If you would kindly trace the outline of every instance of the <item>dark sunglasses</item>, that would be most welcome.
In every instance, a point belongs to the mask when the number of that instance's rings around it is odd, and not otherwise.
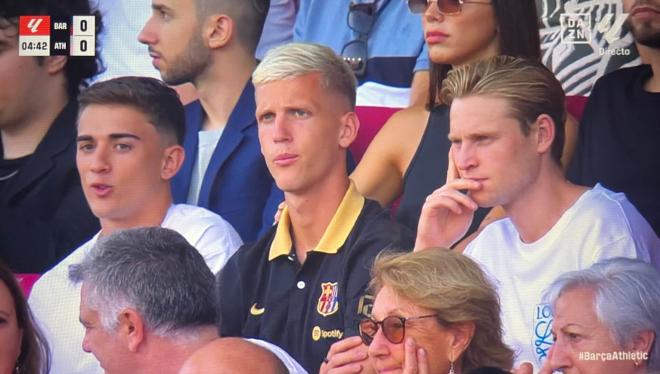
[[[354,72],[356,76],[360,77],[364,75],[366,69],[367,55],[367,39],[375,20],[376,14],[376,2],[358,3],[350,2],[347,20],[347,24],[352,31],[356,34],[356,38],[346,43],[342,49],[341,56],[347,62]]]
[[[431,4],[435,3],[441,13],[446,15],[450,14],[456,14],[460,13],[462,9],[462,5],[467,3],[482,4],[492,4],[488,1],[448,0],[407,0],[409,9],[413,13],[425,13]]]
[[[370,345],[379,329],[379,325],[382,328],[383,334],[388,341],[394,344],[398,344],[402,343],[405,336],[405,326],[407,321],[433,317],[438,317],[438,314],[427,315],[411,317],[388,316],[381,321],[376,321],[370,318],[362,319],[359,324],[359,331],[361,339],[365,345]]]

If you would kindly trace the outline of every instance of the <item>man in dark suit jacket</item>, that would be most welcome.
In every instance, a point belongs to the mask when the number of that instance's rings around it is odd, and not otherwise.
[[[187,156],[181,170],[172,182],[174,201],[198,205],[216,212],[232,224],[245,242],[254,241],[259,233],[271,226],[278,202],[283,201],[283,194],[275,185],[260,152],[255,116],[254,89],[249,81],[256,64],[254,53],[259,40],[269,4],[268,0],[247,1],[243,0],[190,0],[176,3],[152,3],[153,13],[137,38],[149,47],[149,53],[163,80],[170,85],[192,82],[200,98],[186,107],[186,133],[184,144]]]
[[[75,99],[82,81],[98,73],[97,59],[91,57],[70,58],[66,56],[24,57],[18,55],[18,23],[20,15],[45,15],[67,17],[92,13],[87,0],[77,0],[55,5],[55,2],[30,0],[11,3],[0,10],[0,79],[3,87],[0,100],[0,256],[15,272],[30,273],[43,273],[99,230],[98,221],[92,214],[83,195],[75,163],[77,106]],[[96,23],[100,27],[100,17]]]

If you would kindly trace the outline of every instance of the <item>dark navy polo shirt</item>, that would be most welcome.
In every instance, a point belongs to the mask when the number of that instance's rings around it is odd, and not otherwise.
[[[370,313],[373,300],[367,293],[371,266],[376,255],[384,249],[410,250],[415,242],[412,232],[392,220],[389,214],[376,202],[361,197],[352,184],[316,248],[307,253],[306,261],[301,265],[295,257],[289,232],[290,221],[286,208],[277,226],[255,243],[243,246],[229,261],[218,276],[221,317],[221,336],[241,336],[266,340],[283,348],[309,372],[317,372],[331,345],[344,338],[358,334],[357,325],[359,320]]]

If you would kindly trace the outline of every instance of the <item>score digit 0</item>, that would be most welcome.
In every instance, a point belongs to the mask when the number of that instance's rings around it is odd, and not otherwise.
[[[95,56],[95,16],[73,16],[73,24],[71,32],[71,56]]]

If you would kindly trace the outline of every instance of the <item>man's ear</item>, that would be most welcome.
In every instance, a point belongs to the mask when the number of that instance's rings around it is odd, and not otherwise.
[[[185,157],[185,151],[183,147],[179,145],[168,146],[164,151],[161,173],[161,178],[165,180],[169,180],[173,178],[177,173],[180,169],[184,161]]]
[[[458,361],[469,345],[474,335],[475,329],[476,328],[475,323],[470,321],[452,324],[449,328],[451,334],[449,334],[450,338],[448,349],[449,361]]]
[[[126,342],[127,349],[132,352],[136,352],[145,338],[145,330],[144,321],[137,311],[131,308],[126,308],[119,313],[118,318],[119,325],[117,330],[121,339]]]
[[[339,134],[339,143],[340,147],[344,148],[348,148],[352,144],[356,138],[360,127],[359,119],[354,111],[345,113],[342,117],[341,120],[342,125]]]
[[[540,153],[550,153],[552,146],[555,136],[555,131],[557,124],[555,124],[553,119],[549,115],[545,114],[542,114],[537,117],[535,123],[531,126],[536,127],[534,135],[536,136],[537,151]],[[565,124],[559,124],[562,126]]]
[[[233,36],[235,27],[234,20],[227,15],[223,14],[213,14],[215,15],[208,16],[204,22],[202,29],[202,36],[209,48],[214,49],[223,47],[227,45]]]
[[[654,331],[648,330],[644,330],[637,334],[634,338],[631,343],[630,352],[640,352],[640,356],[643,356],[645,352],[647,359],[650,355],[650,352],[653,345],[655,343],[657,347],[658,342],[656,342],[657,337]],[[642,357],[639,357],[639,359],[632,360],[638,364],[647,360]]]
[[[50,75],[54,75],[62,71],[65,67],[68,60],[66,56],[49,56],[44,58],[43,63],[46,68],[46,70]]]

